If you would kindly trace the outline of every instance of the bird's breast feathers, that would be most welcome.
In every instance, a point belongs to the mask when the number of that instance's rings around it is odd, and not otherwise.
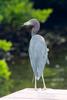
[[[29,50],[29,54],[31,63],[34,73],[36,77],[40,78],[41,75],[43,71],[44,67],[47,62],[48,58],[48,49],[45,41],[43,37],[39,35],[36,35],[32,36],[32,37],[30,41]]]
[[[49,51],[48,50],[48,49],[44,38],[40,35],[36,35],[32,36],[32,37],[30,41],[29,50],[30,54],[32,51],[33,54],[38,53],[36,54],[41,53],[43,55],[44,54]]]
[[[36,62],[34,61],[39,62],[44,61],[46,63],[48,56],[48,49],[45,41],[43,37],[39,35],[36,35],[32,37],[30,41],[29,50],[29,54],[31,62],[33,58],[34,63]]]

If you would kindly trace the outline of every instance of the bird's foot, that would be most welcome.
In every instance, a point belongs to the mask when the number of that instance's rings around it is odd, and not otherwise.
[[[37,87],[34,88],[36,92],[38,89]]]
[[[43,88],[45,91],[47,89],[45,85]]]

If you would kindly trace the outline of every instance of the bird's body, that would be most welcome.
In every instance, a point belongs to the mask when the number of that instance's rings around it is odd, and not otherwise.
[[[38,20],[36,19],[32,19],[24,23],[24,27],[30,27],[31,31],[31,33],[30,33],[32,37],[31,38],[29,46],[29,55],[31,64],[35,77],[35,89],[37,87],[36,80],[39,80],[41,76],[42,76],[42,77],[44,88],[46,88],[46,87],[43,75],[43,71],[46,64],[47,62],[49,65],[48,54],[48,49],[46,43],[44,39],[41,35],[37,35],[36,33],[38,32],[40,28],[40,24]]]
[[[48,61],[48,49],[44,39],[41,35],[36,35],[32,36],[32,37],[30,41],[29,50],[29,54],[32,67],[34,74],[37,80],[39,80],[42,75],[44,68],[46,63],[50,63]]]

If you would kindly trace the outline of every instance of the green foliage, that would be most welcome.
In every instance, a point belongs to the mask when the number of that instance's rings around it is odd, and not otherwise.
[[[1,61],[0,59],[0,96],[2,96],[6,94],[10,93],[10,89],[12,85],[11,86],[11,82],[10,78],[11,72],[9,70],[8,65],[5,60],[6,59],[2,59]],[[0,40],[0,49],[2,49],[6,52],[8,52],[11,48],[12,47],[12,43],[5,40]]]
[[[29,20],[31,18],[36,18],[40,20],[42,22],[46,21],[48,17],[52,12],[52,9],[48,8],[50,9],[38,10],[34,9],[33,7],[33,3],[29,2],[29,0],[5,0],[3,3],[3,0],[0,0],[0,22],[2,23],[3,22],[7,22],[15,24],[13,25],[18,25],[26,21],[27,20]]]
[[[10,80],[7,80],[3,81],[5,80],[0,80],[0,97],[5,95],[10,94],[11,90],[13,87],[13,81],[9,79]]]
[[[4,79],[2,78],[7,79],[9,79],[11,73],[8,68],[8,66],[5,60],[0,60],[0,79]],[[4,50],[6,52],[10,50],[12,46],[12,43],[5,40],[0,40],[0,48]]]
[[[12,43],[6,40],[0,40],[0,48],[7,52],[8,51],[11,49],[12,45]]]
[[[0,23],[3,19],[3,16],[1,14],[0,17]]]
[[[43,9],[45,10],[40,11],[42,10],[35,10],[37,11],[33,10],[32,17],[35,17],[42,22],[45,22],[49,16],[53,11],[52,9],[45,9],[47,10]]]
[[[8,66],[5,60],[0,60],[0,80],[3,79],[9,79],[9,77],[11,73],[8,68]]]
[[[11,73],[9,70],[8,66],[6,62],[5,59],[0,60],[0,84],[2,81],[5,82],[5,81],[9,80]],[[0,49],[3,49],[5,52],[8,52],[11,49],[12,43],[5,40],[0,40]],[[1,84],[0,85],[1,85]]]

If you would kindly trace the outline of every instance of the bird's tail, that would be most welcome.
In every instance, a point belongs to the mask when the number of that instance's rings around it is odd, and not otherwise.
[[[47,59],[47,64],[50,64],[50,62],[48,58]]]

